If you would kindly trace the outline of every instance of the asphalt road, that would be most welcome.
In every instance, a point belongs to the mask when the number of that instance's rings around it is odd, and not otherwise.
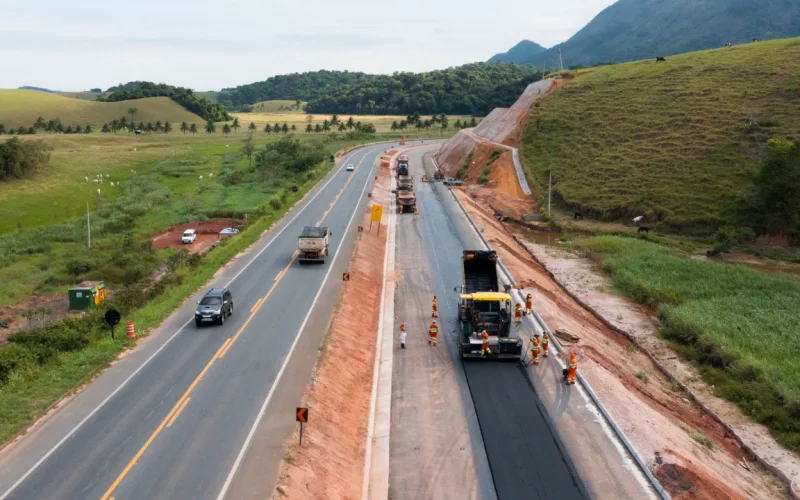
[[[221,326],[197,328],[191,321],[194,301],[183,307],[164,323],[170,331],[157,333],[140,348],[150,357],[133,352],[132,361],[122,360],[30,434],[0,454],[0,499],[101,499],[216,498],[228,487],[263,498],[274,486],[281,457],[279,450],[294,426],[293,403],[298,401],[311,373],[316,351],[329,319],[354,242],[356,227],[350,224],[355,213],[361,213],[372,181],[376,157],[388,146],[369,146],[352,154],[252,249],[219,275],[214,286],[230,283],[236,312]],[[303,226],[318,224],[331,228],[331,255],[324,265],[299,264],[294,257],[297,236]],[[257,455],[259,465],[256,477],[248,467],[247,456]],[[345,172],[344,163],[356,164],[356,172]],[[269,439],[264,440],[264,429],[268,429]],[[232,470],[242,464],[240,473]]]
[[[587,497],[584,487],[535,391],[516,363],[471,361],[462,364],[477,418],[497,497],[501,500],[532,499],[578,499]],[[461,250],[485,248],[446,188],[440,183],[423,184],[416,190],[422,224],[422,243],[425,252],[433,257],[428,264],[438,281],[437,286],[442,292],[439,301],[443,321],[447,322],[446,342],[455,343],[457,332],[450,324],[455,324],[456,307],[454,287],[461,283]],[[416,155],[410,157],[412,173],[416,179],[425,172],[432,178],[433,170],[429,163],[424,172],[422,160]]]

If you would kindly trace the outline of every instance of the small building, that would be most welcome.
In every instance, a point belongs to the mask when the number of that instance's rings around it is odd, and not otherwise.
[[[87,280],[79,285],[68,289],[69,305],[69,310],[85,310],[99,305],[105,300],[106,290],[103,281],[92,282]]]

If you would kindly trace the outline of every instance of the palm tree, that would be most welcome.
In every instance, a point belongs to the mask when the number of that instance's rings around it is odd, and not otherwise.
[[[72,134],[73,132],[72,126],[67,126],[66,130],[63,132],[66,134]]]
[[[248,125],[248,130],[250,131],[254,131],[256,130],[256,126],[254,122],[250,122],[249,127]]]
[[[113,119],[111,123],[111,130],[115,133],[116,133],[119,127],[119,123],[117,119]]]
[[[315,132],[318,133],[322,132],[323,128],[322,127],[319,123],[317,123],[314,128]]]
[[[225,123],[222,129],[223,134],[227,135],[228,134],[231,132],[231,126],[226,123]]]
[[[338,115],[339,114],[333,114],[330,121],[331,126],[337,126],[340,122]]]
[[[165,121],[164,126],[164,133],[167,134],[171,132],[173,130],[171,125],[169,121]]]
[[[46,121],[43,117],[39,116],[36,121],[34,125],[34,128],[38,130],[40,129],[44,129],[46,125]]]
[[[126,128],[127,126],[127,121],[125,117],[123,115],[123,117],[119,119],[119,128],[122,129]]]
[[[472,117],[470,124],[470,127],[474,127],[473,128],[477,126],[477,122],[475,117]]]
[[[280,132],[281,128],[280,124],[276,122],[273,127],[273,129],[276,134]]]
[[[4,124],[0,123],[0,135],[6,134],[5,133],[6,131],[5,126]]]
[[[138,108],[134,107],[129,107],[127,111],[127,113],[131,115],[131,120],[133,121],[135,118],[136,113],[138,112]]]
[[[146,126],[146,131],[149,132],[153,132],[155,129],[154,125],[150,122],[148,122]]]
[[[189,129],[189,127],[186,121],[183,121],[180,127],[180,131],[185,135],[186,133]]]
[[[344,132],[346,130],[346,126],[345,124],[340,122],[338,127],[338,131],[340,132]]]
[[[272,126],[270,124],[266,124],[264,130],[265,133],[270,134],[271,134],[272,130]]]
[[[455,130],[456,129],[460,129],[462,128],[462,124],[460,119],[457,119],[457,120],[454,125]]]
[[[101,130],[102,133],[109,133],[110,131],[109,125],[106,123],[104,123]]]
[[[234,118],[232,125],[232,128],[234,132],[235,133],[241,126],[238,118]]]
[[[313,128],[311,124],[309,123],[306,128],[305,131],[307,133],[311,133],[313,130]]]
[[[208,120],[205,126],[205,131],[210,134],[215,132],[215,125],[213,121],[212,120]]]
[[[195,123],[192,123],[189,130],[191,134],[196,134],[198,131],[197,127]]]
[[[353,118],[352,116],[347,120],[346,125],[348,130],[351,130],[355,127],[355,123]]]
[[[92,126],[89,124],[87,124],[84,128],[84,133],[89,134],[92,132]]]
[[[81,126],[79,125],[77,125],[74,130],[74,132],[79,134],[83,132],[83,130]]]
[[[288,133],[289,129],[288,125],[285,121],[282,126],[282,131],[284,134]]]
[[[394,120],[391,125],[391,129],[392,131],[396,131],[398,128],[399,127],[397,122],[398,121]]]
[[[295,133],[297,129],[296,125],[294,123],[290,128],[292,133]]]
[[[323,125],[322,127],[325,132],[329,131],[331,126],[330,122],[326,119],[323,121]]]
[[[146,128],[143,122],[140,122],[137,128],[140,130],[144,131]]]
[[[160,132],[162,129],[162,125],[159,119],[156,123],[154,128],[156,132]]]

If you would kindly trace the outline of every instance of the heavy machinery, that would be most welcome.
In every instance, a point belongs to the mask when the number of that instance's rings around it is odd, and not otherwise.
[[[328,254],[328,237],[330,233],[327,227],[305,226],[298,238],[298,249],[299,253],[298,258],[299,261],[316,262],[324,262]]]
[[[513,298],[507,293],[499,291],[497,268],[497,256],[495,251],[473,250],[464,250],[463,255],[463,275],[458,310],[461,328],[460,345],[461,358],[480,358],[482,345],[481,332],[486,331],[489,336],[489,346],[492,353],[488,358],[497,359],[521,359],[523,347],[522,340],[511,333]]]
[[[401,176],[409,176],[409,167],[408,158],[405,154],[401,154],[398,159],[398,163],[397,172],[398,178]]]
[[[416,197],[414,191],[409,189],[410,190],[398,190],[397,195],[397,200],[399,208],[400,213],[416,213]]]

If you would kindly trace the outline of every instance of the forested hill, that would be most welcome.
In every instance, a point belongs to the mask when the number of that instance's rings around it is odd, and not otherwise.
[[[207,99],[195,95],[192,89],[148,82],[130,82],[130,83],[111,88],[105,96],[99,95],[97,101],[114,102],[154,97],[168,97],[188,110],[207,120],[215,121],[223,121],[231,119],[224,107],[213,103]],[[128,90],[114,90],[112,89],[130,89]]]
[[[321,71],[272,77],[265,81],[223,90],[217,99],[220,104],[237,107],[265,100],[287,99],[308,101],[307,111],[313,113],[388,114],[406,115],[414,113],[428,114],[441,113],[486,115],[495,107],[507,107],[515,101],[527,85],[539,79],[540,74],[535,68],[513,64],[474,63],[458,67],[423,73],[399,73],[384,75],[330,71]]]

